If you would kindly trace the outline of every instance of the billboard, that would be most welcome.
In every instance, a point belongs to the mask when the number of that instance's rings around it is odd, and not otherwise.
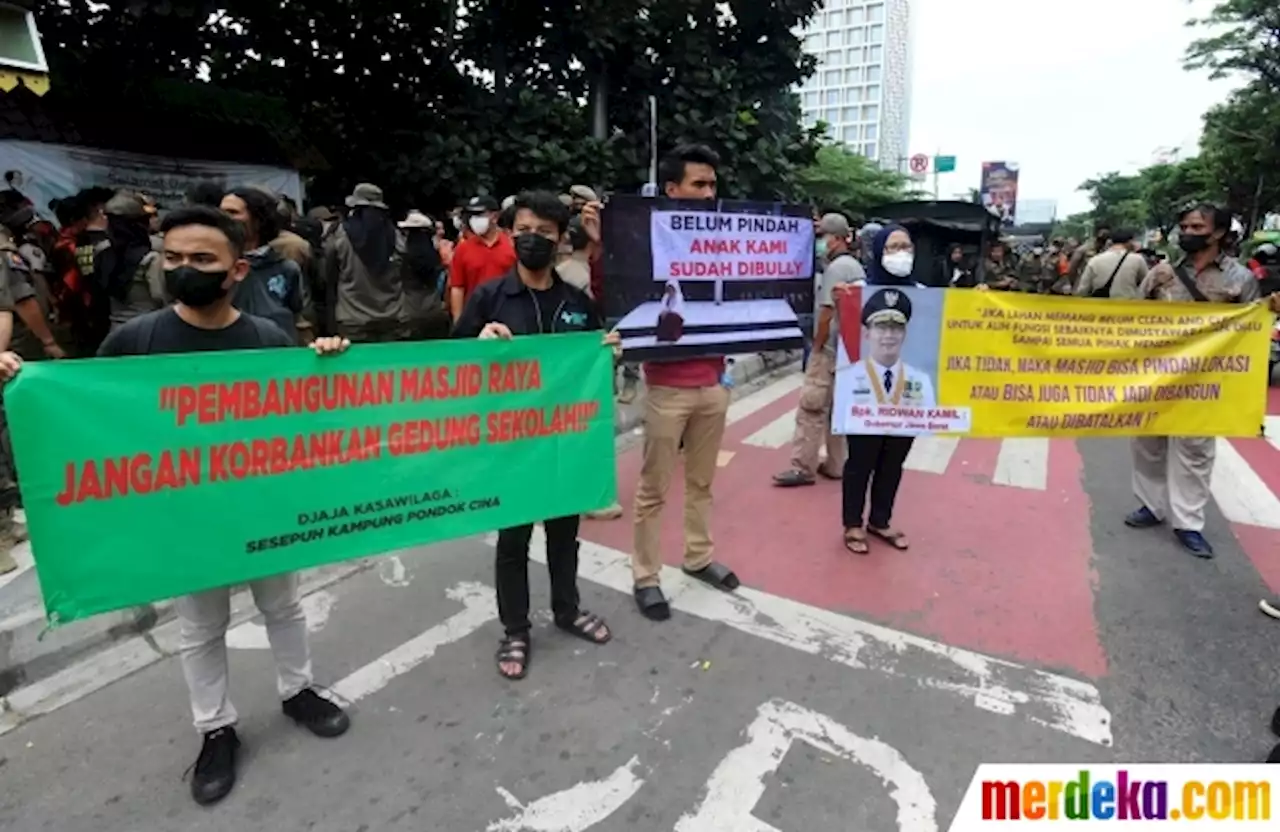
[[[1017,199],[1019,168],[1015,162],[983,162],[980,192],[983,205],[1000,216],[1002,225],[1010,227],[1015,224],[1017,213]]]

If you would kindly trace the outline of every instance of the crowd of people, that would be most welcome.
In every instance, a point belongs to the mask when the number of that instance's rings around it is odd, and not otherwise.
[[[527,192],[501,201],[479,194],[438,221],[416,210],[396,221],[377,186],[360,183],[338,210],[319,206],[301,216],[292,200],[256,187],[227,189],[211,182],[193,190],[186,204],[163,213],[143,195],[92,189],[57,204],[59,229],[43,228],[28,200],[0,195],[1,244],[8,253],[0,280],[0,377],[13,378],[23,361],[306,346],[325,357],[356,343],[443,338],[508,338],[594,330],[619,361],[619,339],[601,315],[604,206],[592,188]],[[813,347],[802,388],[792,469],[774,478],[777,486],[807,486],[819,476],[843,480],[843,540],[849,552],[867,556],[871,536],[900,551],[909,547],[907,535],[890,524],[911,438],[830,435],[841,294],[857,287],[915,287],[915,246],[908,230],[895,224],[854,230],[847,217],[830,212],[817,218],[819,277]],[[740,579],[714,556],[712,491],[730,400],[722,355],[646,363],[641,472],[635,493],[632,565],[635,604],[642,617],[659,623],[671,616],[662,586],[661,522],[672,480],[683,471],[683,572],[721,591],[735,590]],[[1168,301],[1248,302],[1259,298],[1258,281],[1249,270],[1222,252],[1231,217],[1213,206],[1197,206],[1182,217],[1180,241],[1186,260],[1148,267],[1123,233],[1102,234],[1084,254],[1053,245],[1021,279],[1005,273],[1005,243],[992,245],[983,274],[970,283],[960,253],[948,256],[946,285],[996,290],[1056,291],[1079,263],[1071,292]],[[229,588],[178,598],[182,663],[201,749],[192,773],[192,797],[203,805],[227,796],[237,776],[237,715],[228,695]],[[1133,480],[1140,505],[1125,521],[1136,528],[1171,523],[1181,545],[1202,558],[1213,554],[1201,531],[1214,450],[1213,439],[1135,439]],[[349,729],[350,715],[315,688],[297,573],[251,582],[250,589],[267,625],[284,713],[318,737],[335,737]],[[504,679],[524,679],[533,656],[527,557],[534,524],[498,530],[494,578],[503,633],[494,660]],[[581,607],[577,584],[580,517],[544,518],[554,623],[560,630],[597,646],[610,642],[614,631],[600,616]],[[892,392],[903,387],[900,347],[910,310],[881,291],[862,310],[863,329],[877,334],[875,383]],[[661,161],[658,177],[665,196],[684,200],[715,200],[720,158],[705,145],[681,145]],[[3,450],[7,546],[19,536],[10,512],[18,499],[10,449]]]

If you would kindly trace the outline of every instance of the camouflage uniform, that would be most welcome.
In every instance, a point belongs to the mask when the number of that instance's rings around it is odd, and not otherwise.
[[[988,259],[985,264],[983,283],[989,286],[994,290],[1017,291],[1017,285],[1005,286],[997,285],[1007,278],[1017,279],[1016,271],[1005,261],[998,262]]]
[[[41,314],[49,328],[49,334],[53,335],[54,327],[51,319],[52,303],[47,280],[49,264],[42,250],[30,243],[17,244],[6,229],[0,229],[0,256],[6,267],[6,283],[13,307],[30,299],[35,299]],[[48,358],[40,336],[30,329],[14,311],[12,342],[7,348],[18,354],[24,361],[36,361]]]
[[[1052,258],[1046,257],[1043,253],[1038,255],[1033,252],[1024,255],[1019,264],[1018,272],[1020,292],[1047,294],[1057,278],[1052,265]]]
[[[16,471],[3,399],[4,392],[0,391],[0,574],[12,571],[17,568],[10,551],[23,535],[13,520],[13,511],[20,503]],[[4,257],[0,257],[0,315],[13,315],[14,303],[10,286],[15,277],[13,263],[14,259],[20,259],[15,252],[7,252]],[[0,344],[0,347],[7,348],[9,344]]]

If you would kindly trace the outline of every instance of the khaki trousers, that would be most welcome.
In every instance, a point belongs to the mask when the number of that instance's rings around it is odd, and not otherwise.
[[[636,587],[658,586],[662,564],[660,536],[662,510],[680,455],[680,448],[683,440],[685,483],[684,530],[684,567],[695,571],[706,567],[712,562],[713,544],[710,529],[712,489],[730,397],[729,391],[721,385],[698,388],[651,387],[647,390],[642,470],[634,504],[635,527],[632,563]]]
[[[1211,495],[1210,484],[1216,450],[1215,438],[1159,437],[1142,437],[1132,439],[1133,467],[1133,486],[1135,495],[1157,518],[1169,520],[1176,530],[1202,531],[1204,527],[1204,509]]]
[[[820,448],[825,444],[827,453],[826,472],[839,477],[843,471],[847,448],[844,437],[831,435],[835,369],[835,359],[823,351],[810,354],[797,412],[791,466],[813,478],[817,474]]]

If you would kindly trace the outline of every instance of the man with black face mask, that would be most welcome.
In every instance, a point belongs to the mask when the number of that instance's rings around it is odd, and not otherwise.
[[[498,338],[602,330],[604,325],[588,294],[562,280],[553,267],[554,257],[570,220],[569,209],[551,192],[521,194],[514,203],[513,242],[518,264],[504,276],[477,286],[454,327],[454,337]],[[532,523],[499,531],[495,567],[499,612],[505,633],[497,655],[499,673],[506,679],[524,679],[531,654],[528,571],[528,551],[533,528]],[[579,515],[544,520],[554,619],[557,627],[572,635],[594,644],[605,644],[612,636],[602,618],[580,607],[577,583]],[[603,343],[618,350],[620,342],[617,332],[607,333]]]
[[[1134,493],[1142,505],[1125,518],[1125,524],[1133,528],[1156,527],[1168,519],[1180,544],[1193,556],[1206,559],[1214,557],[1213,549],[1203,535],[1204,509],[1210,497],[1210,485],[1217,445],[1214,437],[1140,437],[1132,440]],[[1231,215],[1223,208],[1203,203],[1186,211],[1180,218],[1179,246],[1186,255],[1177,265],[1159,263],[1140,284],[1138,295],[1146,299],[1169,302],[1249,303],[1259,299],[1258,282],[1244,265],[1222,253],[1222,242],[1231,230]]]
[[[107,336],[98,355],[108,357],[294,346],[294,338],[271,321],[238,311],[232,303],[232,289],[245,278],[251,268],[244,256],[244,228],[221,211],[201,206],[176,210],[162,221],[164,283],[176,305],[135,318]],[[229,794],[236,779],[236,757],[240,744],[234,728],[238,716],[228,697],[228,669],[225,636],[229,621],[230,588],[220,588],[176,599],[175,606],[181,625],[180,650],[195,726],[203,738],[202,750],[192,772],[191,789],[196,802],[206,806]],[[349,719],[339,707],[314,691],[305,615],[300,602],[297,572],[249,582],[256,604],[264,618],[277,669],[278,689],[286,716],[319,737],[335,737],[347,731]],[[311,345],[319,355],[338,353],[350,346],[344,338],[319,338]]]

